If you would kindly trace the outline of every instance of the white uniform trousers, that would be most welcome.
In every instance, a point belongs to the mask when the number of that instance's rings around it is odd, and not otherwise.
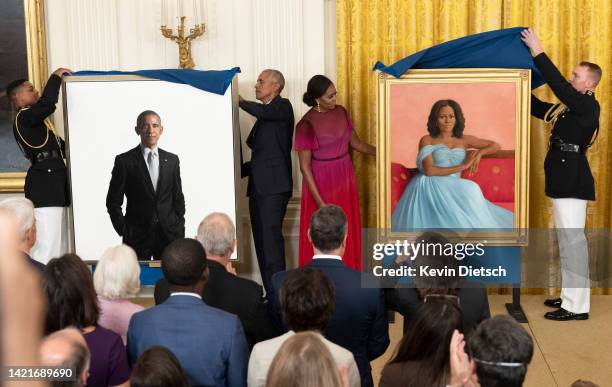
[[[67,207],[43,207],[41,208],[35,208],[35,213],[37,236],[37,240],[31,252],[32,258],[46,265],[52,258],[59,257],[67,252],[68,248],[67,221]]]
[[[562,285],[561,297],[562,301],[562,308],[573,313],[588,313],[590,308],[590,287],[588,245],[584,231],[586,215],[587,200],[572,198],[553,199],[553,212],[559,246],[559,252],[561,263]]]

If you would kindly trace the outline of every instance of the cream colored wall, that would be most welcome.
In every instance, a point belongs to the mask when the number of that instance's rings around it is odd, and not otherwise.
[[[238,66],[243,70],[238,77],[240,94],[247,99],[254,99],[254,83],[260,71],[266,68],[276,68],[283,72],[287,84],[282,94],[292,101],[297,121],[308,109],[300,100],[308,80],[312,75],[324,73],[335,79],[335,0],[205,0],[207,11],[205,18],[207,33],[193,42],[193,54],[197,69],[223,69]],[[48,58],[50,72],[59,67],[67,67],[76,70],[121,70],[177,68],[178,52],[176,44],[162,37],[159,28],[161,24],[161,0],[45,0]],[[289,267],[295,267],[297,260],[297,243],[299,235],[299,200],[301,179],[296,158],[294,156],[294,196],[288,208],[284,226]],[[260,280],[252,242],[248,212],[248,203],[244,194],[246,186],[244,181],[240,192],[239,221],[242,225],[242,232],[238,235],[243,253],[239,271],[249,277]],[[244,141],[255,120],[241,111],[240,116],[241,135]],[[60,108],[54,117],[58,128],[62,132],[63,114]]]

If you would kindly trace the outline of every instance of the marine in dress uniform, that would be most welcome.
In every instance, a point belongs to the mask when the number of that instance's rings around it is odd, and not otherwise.
[[[24,155],[32,163],[26,174],[24,190],[25,196],[34,203],[37,232],[37,242],[32,251],[33,258],[45,264],[52,258],[60,256],[67,251],[67,233],[66,210],[70,203],[70,197],[65,160],[65,142],[56,133],[48,117],[55,111],[63,75],[71,71],[66,69],[58,69],[50,77],[40,97],[31,83],[26,80],[19,80],[11,83],[7,89],[7,93],[13,104],[18,109],[13,125],[14,136]]]
[[[530,30],[524,30],[522,39],[530,47],[537,67],[555,95],[562,102],[555,104],[544,102],[532,95],[531,101],[532,115],[553,124],[548,151],[544,162],[546,195],[553,199],[553,212],[559,243],[562,277],[561,298],[546,300],[545,305],[559,309],[546,313],[545,318],[558,321],[587,319],[590,306],[590,290],[588,252],[588,246],[584,232],[587,200],[595,200],[595,185],[586,154],[588,149],[596,138],[599,126],[600,106],[593,91],[601,77],[601,69],[597,65],[587,62],[581,62],[574,70],[570,81],[565,80],[554,64],[542,50],[535,34]]]

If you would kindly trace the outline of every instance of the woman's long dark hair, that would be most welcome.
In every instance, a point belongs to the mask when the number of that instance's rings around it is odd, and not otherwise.
[[[441,107],[450,106],[454,110],[456,122],[453,131],[453,136],[459,138],[463,137],[463,131],[465,127],[465,119],[461,107],[456,101],[449,99],[437,100],[432,107],[428,118],[427,129],[430,135],[435,138],[440,134],[440,130],[438,126],[438,117]]]
[[[47,265],[43,273],[43,288],[47,301],[48,306],[45,324],[45,330],[46,334],[71,326],[81,329],[89,326],[96,325],[100,313],[91,273],[86,264],[75,254],[67,254],[59,258],[52,259]]]
[[[450,373],[449,362],[450,355],[449,350],[450,341],[454,330],[463,331],[461,311],[456,302],[442,298],[427,301],[418,308],[414,319],[409,326],[407,332],[401,340],[398,346],[397,352],[388,364],[410,362],[419,369],[414,375],[419,375],[418,379],[406,385],[421,386],[443,386],[447,384]]]

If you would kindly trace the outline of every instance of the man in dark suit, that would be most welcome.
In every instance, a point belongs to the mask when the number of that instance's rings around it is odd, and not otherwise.
[[[147,109],[138,116],[135,131],[140,136],[141,142],[137,147],[116,157],[106,201],[106,205],[114,228],[119,235],[123,237],[123,243],[135,249],[140,260],[159,259],[164,247],[173,240],[184,237],[185,227],[185,202],[182,189],[178,156],[158,148],[158,141],[163,132],[160,115]],[[124,195],[127,201],[125,216],[122,210]]]
[[[0,209],[6,210],[14,216],[17,222],[18,227],[22,234],[20,241],[20,249],[29,265],[41,274],[45,267],[44,264],[33,259],[30,254],[32,248],[35,244],[37,239],[37,235],[35,213],[34,205],[29,199],[22,197],[11,197],[0,201]]]
[[[319,269],[334,283],[336,292],[336,307],[323,336],[353,353],[361,376],[362,386],[373,386],[370,362],[383,354],[389,345],[388,324],[383,292],[381,288],[373,287],[362,287],[362,273],[344,266],[342,259],[345,248],[347,232],[347,219],[342,209],[334,205],[326,205],[315,212],[311,218],[308,236],[314,248],[314,256],[312,261],[307,267]],[[288,272],[280,272],[273,275],[269,301],[274,324],[282,333],[287,329],[282,324],[279,291]]]
[[[293,187],[292,178],[291,153],[294,124],[293,110],[290,101],[280,96],[285,84],[283,74],[276,70],[268,69],[260,73],[255,86],[256,98],[263,103],[247,101],[240,97],[239,107],[258,119],[248,137],[246,143],[252,151],[250,162],[243,165],[243,174],[249,176],[247,192],[253,237],[258,261],[264,287],[268,292],[271,277],[276,272],[285,270],[285,251],[282,225],[288,202],[291,196]]]
[[[201,294],[203,301],[208,305],[228,312],[237,315],[242,323],[250,349],[257,343],[275,336],[267,312],[267,303],[263,295],[263,288],[253,281],[238,277],[230,262],[230,258],[234,251],[237,242],[235,238],[235,228],[228,215],[221,213],[211,213],[199,224],[197,239],[203,246],[206,252],[209,270],[209,278]],[[166,301],[170,294],[168,281],[165,277],[156,282],[154,294],[156,304],[160,304]]]
[[[522,30],[522,39],[530,49],[535,62],[543,77],[561,103],[554,104],[541,101],[532,95],[531,102],[531,115],[553,124],[548,151],[544,162],[546,195],[553,200],[553,214],[559,243],[562,277],[562,289],[560,298],[546,300],[545,305],[559,309],[545,314],[544,318],[557,321],[578,320],[587,320],[590,307],[590,291],[588,245],[584,232],[587,200],[595,200],[595,185],[586,154],[587,149],[593,144],[599,127],[600,106],[595,98],[594,91],[602,75],[601,68],[594,63],[582,62],[575,67],[570,81],[565,80],[557,68],[544,52],[538,38],[531,29]]]
[[[248,359],[248,350],[241,323],[236,316],[216,308],[211,307],[202,302],[200,295],[208,277],[206,254],[201,244],[194,239],[179,239],[169,244],[162,256],[162,271],[170,284],[171,296],[164,303],[132,315],[128,329],[127,350],[130,363],[134,364],[139,356],[150,347],[159,345],[167,348],[176,356],[186,373],[190,383],[195,386],[231,386],[242,387],[246,385],[246,374]]]

